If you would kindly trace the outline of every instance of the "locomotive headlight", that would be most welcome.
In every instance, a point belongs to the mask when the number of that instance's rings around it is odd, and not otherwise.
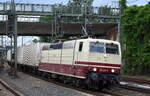
[[[113,69],[111,69],[111,72],[114,73],[116,71]]]
[[[93,71],[96,72],[97,70],[97,68],[93,68]]]

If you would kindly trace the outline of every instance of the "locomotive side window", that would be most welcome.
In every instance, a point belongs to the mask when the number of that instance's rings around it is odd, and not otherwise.
[[[104,52],[104,43],[96,42],[91,42],[90,45],[90,52],[105,53]]]
[[[75,41],[68,41],[70,42],[65,42],[63,45],[63,49],[73,49],[75,45]]]
[[[56,43],[51,45],[50,44],[50,49],[62,49],[63,43]]]
[[[79,47],[79,52],[81,52],[82,51],[83,43],[84,42],[80,42]]]
[[[106,44],[106,53],[111,54],[119,54],[119,52],[118,45],[112,43],[110,44]]]

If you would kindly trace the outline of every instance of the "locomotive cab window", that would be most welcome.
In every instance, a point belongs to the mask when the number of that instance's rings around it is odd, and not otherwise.
[[[79,45],[79,52],[81,52],[82,51],[83,43],[84,42],[80,42]]]
[[[118,45],[111,43],[110,44],[106,44],[106,53],[111,54],[119,54],[119,52]]]
[[[100,53],[104,53],[104,43],[98,42],[91,42],[89,46],[90,48],[90,50],[88,51],[93,52]]]

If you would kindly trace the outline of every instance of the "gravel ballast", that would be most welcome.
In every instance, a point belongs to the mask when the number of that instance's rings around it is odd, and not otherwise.
[[[16,96],[8,90],[1,84],[0,85],[0,96]]]
[[[6,82],[12,87],[19,91],[28,96],[92,96],[92,95],[81,92],[71,89],[56,85],[52,83],[36,78],[33,77],[29,75],[25,74],[21,72],[18,72],[18,74],[19,78],[15,79],[7,74],[8,73],[0,73],[0,78],[2,79]],[[9,95],[12,96],[14,95]],[[7,96],[6,94],[5,96]]]

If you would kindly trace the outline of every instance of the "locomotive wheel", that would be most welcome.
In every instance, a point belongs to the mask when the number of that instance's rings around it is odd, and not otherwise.
[[[38,71],[38,75],[41,76],[42,76],[42,71]]]
[[[63,81],[64,84],[67,84],[68,82],[65,78]]]
[[[48,80],[52,79],[51,78],[51,74],[49,72],[48,76]]]
[[[92,87],[91,81],[89,77],[85,82],[86,82],[86,87],[89,89],[93,88]]]
[[[86,86],[88,89],[101,90],[103,89],[103,80],[102,82],[98,81],[99,82],[94,82],[92,79],[88,78],[87,78],[85,82],[86,84]]]
[[[83,84],[84,86],[84,82],[80,79],[76,79],[75,86],[77,87],[81,87],[79,88],[84,87]]]

